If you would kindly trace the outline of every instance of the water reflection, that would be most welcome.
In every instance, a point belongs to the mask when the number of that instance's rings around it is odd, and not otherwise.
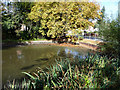
[[[65,48],[65,50],[66,54],[74,56],[72,57],[75,58],[79,53],[79,52],[71,50],[67,48]]]
[[[23,55],[21,50],[17,50],[16,53],[17,53],[17,57],[19,60],[23,58],[25,56]]]
[[[80,52],[70,48],[67,47],[63,49],[59,49],[57,53],[58,56],[63,57],[71,58],[76,59],[76,58],[85,59],[86,57],[86,53],[84,54]]]
[[[3,81],[1,82],[5,83],[8,80],[12,80],[16,78],[19,78],[24,76],[25,75],[20,72],[30,72],[34,71],[37,67],[39,67],[43,69],[44,69],[50,65],[54,64],[55,63],[55,59],[61,57],[65,58],[69,58],[71,60],[78,58],[85,58],[85,55],[87,55],[88,49],[84,48],[61,47],[57,46],[41,45],[28,45],[30,46],[20,47],[16,47],[8,49],[6,49],[2,50],[2,60],[4,63],[2,65],[2,79]]]

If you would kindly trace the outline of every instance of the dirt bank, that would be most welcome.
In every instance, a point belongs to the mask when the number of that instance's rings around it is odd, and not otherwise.
[[[67,43],[57,44],[59,43],[50,43],[52,44],[48,44],[50,45],[63,46],[67,47],[65,46],[70,47],[83,47],[88,48],[94,50],[95,50],[99,47],[97,45],[93,45],[85,43],[80,43],[79,45],[75,45]]]
[[[98,46],[93,44],[82,42],[79,43],[79,45],[76,45],[68,43],[64,43],[58,44],[60,43],[54,43],[51,41],[44,41],[46,42],[42,41],[33,41],[29,42],[22,42],[16,43],[10,42],[12,43],[8,42],[10,43],[2,43],[2,47],[3,49],[6,48],[19,46],[28,45],[36,45],[40,44],[51,45],[61,46],[70,47],[83,47],[88,48],[94,50],[95,50],[99,47]]]

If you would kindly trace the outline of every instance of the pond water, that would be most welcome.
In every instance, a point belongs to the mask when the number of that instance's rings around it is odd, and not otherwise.
[[[54,60],[57,58],[63,58],[68,57],[66,58],[74,59],[79,56],[82,58],[84,58],[85,55],[87,55],[87,53],[89,50],[85,48],[81,47],[74,47],[76,48],[70,47],[65,47],[49,45],[28,45],[30,46],[25,46],[9,48],[5,49],[2,50],[2,80],[3,84],[7,82],[8,80],[19,79],[22,77],[24,77],[24,74],[20,72],[30,72],[35,71],[37,67],[39,67],[43,69],[44,70],[50,65],[54,64],[55,62]]]

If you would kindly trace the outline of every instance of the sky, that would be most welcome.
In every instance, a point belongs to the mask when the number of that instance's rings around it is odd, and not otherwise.
[[[101,10],[104,5],[105,7],[105,13],[107,16],[108,17],[111,19],[113,19],[117,18],[118,14],[118,3],[120,0],[96,0],[100,5]],[[112,17],[111,18],[111,16],[112,16]]]
[[[105,7],[105,13],[107,17],[111,18],[112,15],[112,19],[113,19],[117,18],[118,14],[118,3],[120,0],[89,0],[91,1],[95,1],[99,3],[100,5],[101,10],[104,5]],[[13,1],[11,0],[2,0],[5,1]],[[26,0],[26,1],[27,1],[28,0]],[[33,0],[33,1],[34,1],[35,0]]]

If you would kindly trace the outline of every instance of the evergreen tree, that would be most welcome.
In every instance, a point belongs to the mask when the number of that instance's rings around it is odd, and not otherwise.
[[[97,21],[97,28],[99,28],[99,36],[102,36],[103,35],[102,31],[104,30],[104,26],[106,21],[105,20],[105,8],[104,5],[101,11],[102,14],[100,15],[101,17],[102,18]]]

